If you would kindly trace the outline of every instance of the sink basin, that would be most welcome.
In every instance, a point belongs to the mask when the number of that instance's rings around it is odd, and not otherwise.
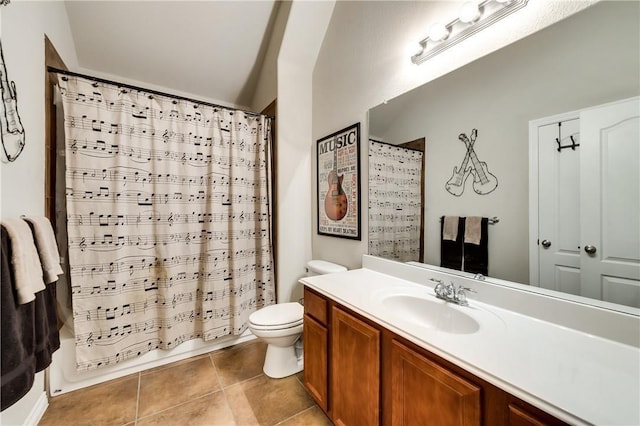
[[[393,314],[404,320],[418,324],[424,327],[429,328],[448,333],[461,334],[470,334],[479,331],[479,323],[473,318],[462,311],[464,307],[456,307],[446,302],[436,299],[431,296],[421,296],[405,294],[389,294],[384,296],[381,300],[382,305],[386,308],[390,309]]]

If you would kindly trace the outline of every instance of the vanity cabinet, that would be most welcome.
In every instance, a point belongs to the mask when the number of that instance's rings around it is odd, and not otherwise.
[[[380,331],[376,328],[334,305],[332,309],[331,358],[332,362],[331,373],[332,380],[331,385],[332,419],[336,425],[360,425],[364,426],[380,424]]]
[[[391,422],[392,426],[409,425],[420,425],[437,424],[443,426],[479,426],[481,422],[481,388],[424,356],[393,338],[391,342]]]
[[[329,403],[328,399],[329,349],[327,314],[328,303],[326,299],[309,290],[305,290],[304,298],[303,343],[304,348],[310,348],[303,351],[304,362],[303,379],[305,386],[320,407],[327,413],[329,409]]]
[[[501,426],[558,426],[567,424],[411,342],[310,289],[305,287],[304,346],[304,384],[311,395],[334,423],[341,426],[374,425]]]

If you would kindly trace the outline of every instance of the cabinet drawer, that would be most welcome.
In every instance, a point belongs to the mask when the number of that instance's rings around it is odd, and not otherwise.
[[[314,318],[323,325],[327,326],[327,300],[322,296],[305,287],[304,292],[304,310],[306,314]]]

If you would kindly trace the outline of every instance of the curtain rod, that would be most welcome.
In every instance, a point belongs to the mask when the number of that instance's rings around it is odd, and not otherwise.
[[[416,148],[406,147],[395,144],[377,140],[369,138],[369,141],[392,147],[396,147],[396,148],[409,150],[413,151],[422,152],[424,153],[424,151]]]
[[[92,81],[109,84],[136,90],[147,92],[152,94],[180,99],[182,100],[212,107],[238,111],[249,115],[258,116],[263,115],[259,113],[221,105],[203,101],[183,96],[168,93],[124,83],[96,77],[88,75],[65,70],[58,69],[47,65],[47,71],[64,75],[84,78]],[[265,115],[268,118],[275,120],[275,116],[269,116]]]

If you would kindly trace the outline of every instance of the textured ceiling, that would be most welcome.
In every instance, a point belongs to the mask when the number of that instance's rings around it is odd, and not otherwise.
[[[84,68],[153,84],[193,94],[197,96],[246,107],[250,105],[279,4],[272,0],[250,1],[67,1],[66,6],[79,64]]]

